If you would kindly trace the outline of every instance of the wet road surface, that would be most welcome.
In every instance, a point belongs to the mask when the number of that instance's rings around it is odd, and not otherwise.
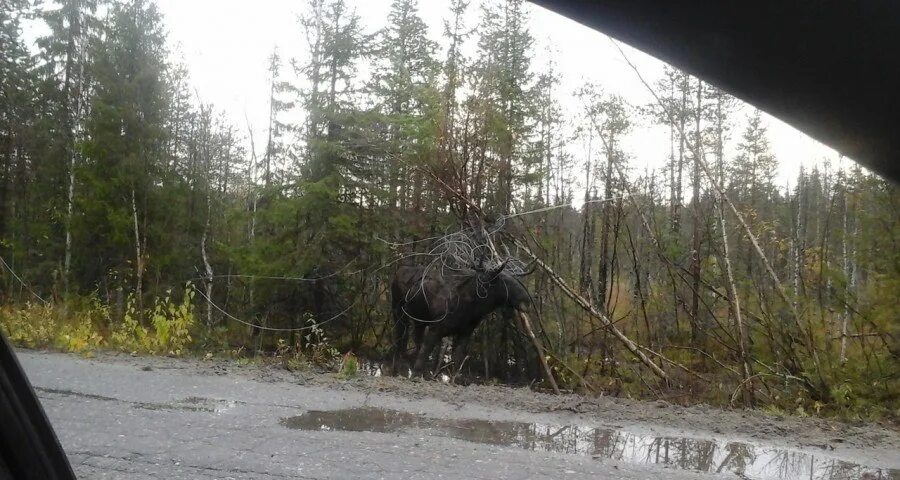
[[[234,376],[204,376],[177,369],[146,369],[56,354],[22,352],[18,354],[80,478],[255,479],[305,478],[424,478],[522,479],[527,478],[808,478],[900,478],[897,471],[866,467],[819,452],[787,450],[719,439],[665,437],[650,432],[569,424],[565,415],[505,411],[476,405],[455,406],[431,399],[415,399],[279,382],[265,383]]]

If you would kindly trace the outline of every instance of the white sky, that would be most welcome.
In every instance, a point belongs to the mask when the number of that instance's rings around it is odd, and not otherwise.
[[[193,83],[205,102],[210,102],[223,111],[241,130],[245,132],[245,114],[260,139],[266,123],[268,110],[266,61],[276,44],[283,59],[304,56],[305,40],[297,19],[307,2],[301,0],[156,0],[167,24],[171,44],[176,47],[188,66]],[[606,36],[538,6],[530,5],[529,29],[535,39],[533,70],[538,71],[546,64],[549,50],[562,77],[559,99],[569,115],[579,115],[580,105],[571,93],[587,81],[599,83],[606,92],[620,94],[633,105],[650,104],[651,96]],[[793,180],[801,164],[808,166],[828,158],[835,162],[838,157],[836,152],[775,118],[765,115],[771,147],[780,163],[778,178],[781,185]],[[624,146],[633,157],[632,166],[642,172],[645,167],[660,168],[664,162],[669,148],[667,129],[643,123],[636,126]],[[391,0],[347,0],[361,16],[367,31],[372,32],[386,23]],[[429,26],[431,38],[440,42],[444,18],[449,14],[446,0],[420,0],[420,14]],[[664,63],[652,57],[626,47],[629,56],[648,82],[660,77]],[[479,0],[474,0],[469,8],[469,28],[474,28],[480,15]],[[734,115],[738,122],[732,133],[732,145],[736,145],[748,107],[745,112]],[[476,33],[470,37],[469,52],[474,52]]]

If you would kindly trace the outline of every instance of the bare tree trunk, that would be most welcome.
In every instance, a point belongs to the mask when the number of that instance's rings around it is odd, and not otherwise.
[[[249,199],[250,201],[248,206],[250,214],[248,229],[248,243],[252,249],[255,239],[257,206],[258,198],[256,190],[256,184],[257,156],[255,146],[253,131],[248,119],[246,119],[250,145],[251,161],[248,173]],[[248,302],[251,308],[253,308],[254,300],[254,280],[250,278],[248,284]],[[252,329],[250,333],[256,333]]]
[[[687,101],[687,89],[685,84],[678,84],[682,94],[678,119],[679,148],[678,157],[676,183],[676,202],[674,206],[673,222],[673,232],[677,237],[680,232],[681,224],[680,212],[683,201],[683,169],[686,143],[685,132]],[[689,82],[685,75],[683,82]]]
[[[600,242],[600,255],[598,269],[597,302],[607,315],[607,298],[611,285],[609,268],[612,260],[610,256],[611,204],[613,193],[613,186],[612,175],[615,158],[615,139],[611,132],[605,146],[607,151],[607,161],[604,182],[604,201],[602,205],[601,235]]]
[[[584,295],[592,296],[592,278],[591,274],[592,254],[594,243],[593,213],[590,202],[592,157],[591,159],[593,136],[589,134],[588,145],[588,153],[585,168],[585,189],[583,211],[583,230],[580,259],[580,267],[579,292]]]
[[[804,248],[803,244],[804,240],[803,226],[804,174],[802,167],[798,178],[797,193],[797,210],[794,228],[794,260],[792,276],[793,276],[793,286],[795,298],[795,308],[798,308],[797,303],[801,295],[801,288],[802,270],[804,263]]]
[[[848,209],[849,205],[848,192],[845,181],[843,196],[842,233],[842,269],[845,277],[846,285],[844,297],[844,307],[841,322],[841,338],[839,359],[840,365],[846,363],[847,359],[846,353],[847,347],[847,328],[851,315],[849,303],[851,294],[852,284],[851,268],[848,253]]]
[[[580,258],[580,267],[579,290],[582,294],[592,297],[592,279],[591,275],[592,255],[594,244],[594,220],[588,190],[586,190],[584,199],[583,212],[583,231]]]
[[[202,235],[201,244],[201,252],[207,278],[205,287],[207,303],[206,319],[207,327],[211,328],[213,324],[212,318],[213,304],[212,306],[213,284],[213,279],[214,273],[208,257],[207,246],[210,231],[211,219],[211,194],[208,187],[207,192],[207,216],[204,230]]]
[[[272,76],[270,83],[269,111],[268,128],[268,135],[264,159],[264,185],[267,191],[271,184],[271,164],[274,147],[273,138],[273,130],[275,126],[276,109],[275,104],[275,88],[278,80],[277,47],[272,56],[272,63],[270,66],[270,72]]]
[[[670,154],[669,175],[670,187],[669,212],[670,216],[669,220],[670,224],[670,228],[672,232],[677,231],[677,222],[676,218],[677,214],[676,191],[676,177],[675,142],[675,126],[670,124]],[[674,96],[674,85],[672,94]]]
[[[752,406],[754,400],[751,379],[753,375],[748,352],[748,341],[741,314],[740,303],[730,259],[729,247],[725,219],[725,212],[724,201],[720,200],[718,210],[719,224],[723,247],[723,258],[725,266],[726,278],[728,282],[728,301],[738,339],[739,354],[741,359],[741,367],[744,406]]]
[[[76,144],[76,137],[77,124],[81,113],[84,66],[76,57],[79,57],[77,39],[82,35],[80,3],[66,6],[69,27],[65,69],[64,90],[66,110],[66,125],[68,138],[66,148],[69,154],[67,196],[65,224],[64,264],[63,271],[64,292],[68,294],[70,285],[69,278],[71,267],[72,233],[71,229],[74,208],[75,190],[75,170],[77,161]],[[74,79],[73,70],[78,60],[78,75]]]
[[[626,231],[631,249],[631,254],[633,271],[635,278],[635,283],[634,288],[635,292],[634,296],[638,298],[642,316],[647,334],[647,346],[652,350],[654,346],[653,330],[651,326],[647,309],[645,296],[643,291],[642,278],[644,274],[640,266],[639,253],[630,228],[626,222]]]
[[[702,338],[704,329],[700,322],[699,313],[700,278],[701,274],[700,257],[701,242],[700,237],[700,169],[699,165],[703,154],[700,127],[702,100],[702,81],[698,80],[695,131],[695,141],[694,161],[692,179],[693,224],[692,229],[691,273],[692,281],[691,319],[692,323],[692,338],[698,346],[703,344]]]
[[[143,260],[142,243],[139,230],[138,213],[136,205],[135,191],[132,189],[131,199],[134,227],[135,241],[135,257],[136,261],[135,265],[136,271],[136,290],[135,294],[138,306],[138,314],[139,318],[143,319],[143,294],[142,289],[143,283],[143,268],[144,270]]]
[[[66,212],[65,229],[65,235],[64,268],[63,272],[64,290],[67,295],[69,291],[69,276],[71,268],[72,232],[71,230],[74,206],[75,190],[75,174],[76,156],[73,148],[70,154]]]

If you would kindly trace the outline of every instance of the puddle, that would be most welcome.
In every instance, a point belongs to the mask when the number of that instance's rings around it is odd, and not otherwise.
[[[174,408],[191,411],[199,411],[219,414],[235,408],[240,402],[229,400],[222,400],[197,397],[189,397],[167,405]]]
[[[199,397],[190,397],[170,403],[160,403],[133,401],[124,400],[116,398],[61,389],[56,389],[40,387],[34,387],[36,391],[51,394],[96,400],[129,404],[136,408],[147,410],[177,410],[214,413],[218,414],[223,413],[233,408],[242,403],[236,401],[211,399]]]
[[[184,399],[169,403],[130,402],[137,408],[148,410],[177,410],[193,412],[202,412],[220,414],[225,412],[237,406],[240,402],[225,400],[219,400],[196,397],[189,397]]]
[[[420,430],[436,435],[485,444],[517,447],[527,450],[577,454],[638,464],[654,464],[687,470],[716,473],[730,472],[750,479],[895,479],[900,480],[900,470],[871,468],[812,453],[723,440],[708,440],[635,434],[628,431],[580,426],[466,419],[462,420],[435,419],[412,413],[367,407],[330,411],[309,411],[302,415],[282,419],[281,424],[288,428],[317,431],[363,431],[385,433]]]

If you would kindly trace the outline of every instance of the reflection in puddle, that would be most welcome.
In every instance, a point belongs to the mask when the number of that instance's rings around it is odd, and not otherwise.
[[[418,429],[432,432],[437,435],[486,444],[510,446],[531,450],[588,455],[602,459],[609,459],[642,464],[658,464],[689,470],[718,473],[731,472],[746,478],[763,479],[900,479],[900,470],[877,469],[799,451],[720,440],[707,440],[634,434],[625,431],[570,425],[557,425],[502,421],[437,419],[400,411],[364,407],[352,409],[331,411],[310,411],[302,415],[282,419],[281,424],[289,428],[318,431],[363,431],[389,433]]]

